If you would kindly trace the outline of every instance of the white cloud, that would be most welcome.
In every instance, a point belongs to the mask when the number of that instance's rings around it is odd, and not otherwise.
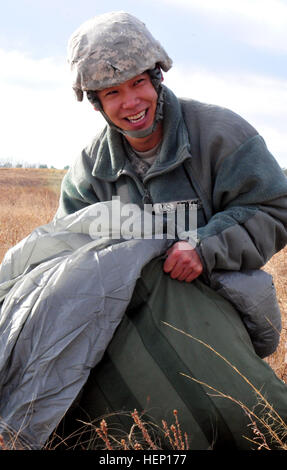
[[[0,96],[1,110],[0,117],[1,135],[0,160],[6,160],[13,159],[14,162],[42,163],[61,168],[70,163],[103,125],[103,119],[100,114],[95,112],[89,103],[85,102],[81,103],[77,102],[71,88],[69,72],[64,64],[58,64],[51,59],[34,60],[26,55],[16,51],[8,52],[0,50],[1,73],[0,78]]]
[[[183,7],[190,10],[194,10],[203,14],[211,21],[215,24],[220,23],[225,29],[230,30],[236,39],[254,46],[271,49],[285,53],[287,52],[287,4],[281,0],[200,0],[160,0],[164,3],[178,7]]]
[[[164,2],[183,6],[189,8],[196,8],[201,10],[215,13],[219,16],[226,14],[231,14],[239,16],[251,18],[254,22],[269,24],[276,28],[284,25],[287,17],[287,4],[281,0],[242,0],[239,2],[236,0],[183,0],[163,0]]]
[[[20,84],[29,87],[37,88],[45,86],[56,86],[61,84],[65,75],[65,68],[63,64],[56,64],[52,58],[45,58],[37,60],[33,59],[27,54],[14,50],[8,52],[0,48],[1,77],[0,75],[1,83],[14,84]]]

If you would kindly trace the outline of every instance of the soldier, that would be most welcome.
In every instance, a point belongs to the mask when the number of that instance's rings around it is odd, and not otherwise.
[[[190,282],[204,271],[209,274],[215,269],[237,270],[260,267],[286,243],[285,219],[286,199],[286,182],[280,169],[269,153],[263,140],[252,126],[230,111],[192,101],[178,101],[171,91],[162,85],[162,72],[170,69],[172,62],[163,48],[152,36],[142,22],[125,12],[115,12],[102,15],[83,24],[72,36],[69,43],[69,60],[73,74],[73,88],[80,102],[85,94],[96,110],[100,111],[109,124],[83,153],[64,179],[57,218],[100,200],[106,200],[126,189],[125,195],[120,194],[122,202],[133,202],[143,206],[144,202],[157,203],[197,199],[199,204],[197,249],[180,250],[183,243],[175,243],[165,263],[164,269],[172,278]],[[268,243],[262,241],[262,223],[271,236]],[[276,199],[278,218],[273,216],[270,201]],[[271,176],[278,173],[278,179],[271,181]]]
[[[175,208],[180,204],[197,204],[197,236],[193,247],[188,240],[175,239],[164,260],[155,260],[144,269],[131,305],[100,366],[93,370],[81,403],[94,418],[106,411],[139,407],[144,410],[148,394],[152,416],[159,418],[160,411],[179,406],[194,440],[193,448],[207,448],[210,444],[248,448],[241,436],[247,420],[231,406],[221,406],[216,399],[210,399],[198,384],[183,384],[177,373],[190,366],[196,378],[203,378],[230,395],[234,392],[238,400],[245,399],[254,405],[245,384],[238,386],[238,378],[216,358],[195,346],[190,356],[187,352],[187,343],[174,340],[171,332],[161,332],[161,320],[180,321],[208,344],[213,344],[251,376],[259,389],[269,384],[277,390],[278,386],[264,376],[263,366],[247,341],[245,328],[235,308],[207,287],[206,283],[226,294],[226,284],[220,282],[222,273],[230,273],[232,297],[243,304],[242,314],[252,311],[260,304],[258,323],[254,331],[254,314],[249,321],[250,332],[257,353],[263,358],[275,350],[279,339],[278,331],[267,324],[262,304],[275,295],[272,281],[266,288],[264,275],[258,279],[259,270],[274,254],[285,246],[287,239],[287,187],[286,178],[257,131],[241,117],[227,109],[177,97],[163,83],[163,73],[171,68],[172,62],[160,43],[156,41],[141,21],[126,12],[112,12],[93,18],[82,25],[72,36],[69,43],[69,61],[73,75],[73,88],[79,101],[85,96],[105,118],[107,125],[85,149],[64,177],[56,219],[98,202],[110,200],[116,195],[125,203],[133,203],[142,208],[147,203],[166,211],[168,206]],[[273,320],[280,330],[277,309]],[[250,308],[250,300],[256,293],[257,297]]]

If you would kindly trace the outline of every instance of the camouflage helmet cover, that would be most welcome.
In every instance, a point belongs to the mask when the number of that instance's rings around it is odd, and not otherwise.
[[[158,64],[162,70],[167,71],[172,67],[172,61],[159,42],[155,40],[144,24],[135,17],[127,13],[121,11],[108,13],[92,18],[81,25],[70,38],[68,44],[68,59],[73,75],[73,88],[79,101],[83,100],[83,91],[92,90],[99,90],[118,85],[148,70],[152,69]]]

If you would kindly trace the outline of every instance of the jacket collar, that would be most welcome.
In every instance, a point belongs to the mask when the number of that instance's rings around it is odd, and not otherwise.
[[[145,179],[149,178],[156,174],[161,174],[179,165],[184,160],[190,157],[190,148],[187,130],[182,115],[180,102],[170,89],[164,86],[164,108],[163,131],[163,140],[160,153],[152,168],[148,172]],[[97,154],[92,172],[93,176],[108,181],[115,181],[123,173],[131,172],[131,166],[125,154],[124,146],[122,140],[124,137],[115,130],[107,126],[98,149]]]

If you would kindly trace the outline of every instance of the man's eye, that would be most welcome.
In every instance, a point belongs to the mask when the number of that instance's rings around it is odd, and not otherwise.
[[[135,85],[140,84],[140,83],[145,81],[145,79],[143,78],[139,78],[141,79],[136,80]]]
[[[117,93],[117,91],[116,90],[112,90],[108,92],[104,95],[106,96],[110,96]]]

